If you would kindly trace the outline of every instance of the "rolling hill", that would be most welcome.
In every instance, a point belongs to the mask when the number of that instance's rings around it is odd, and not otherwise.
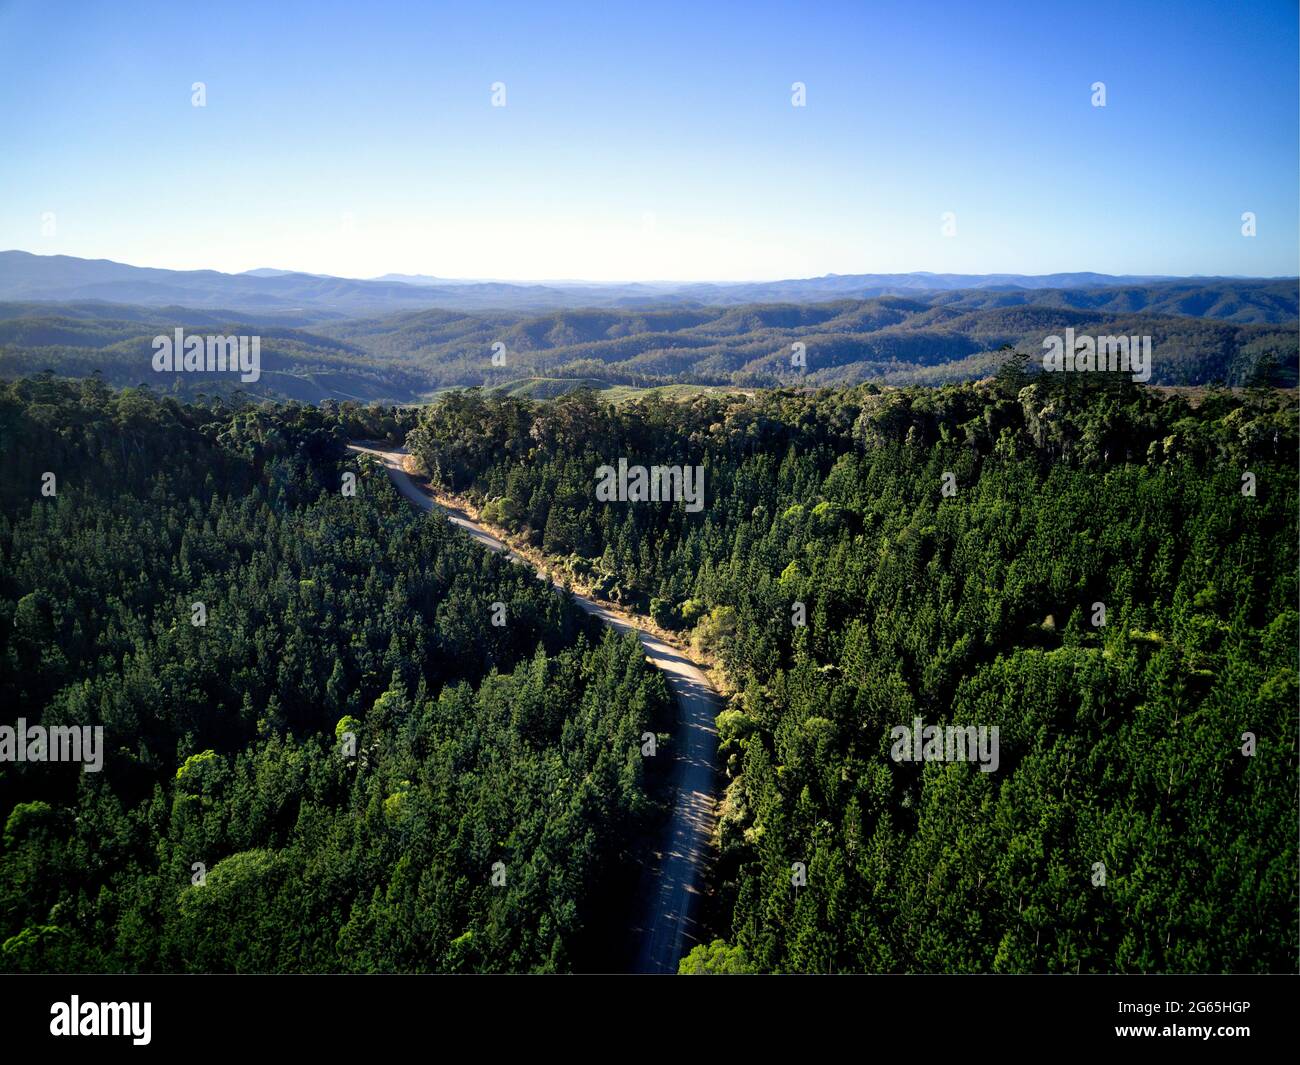
[[[447,388],[473,386],[539,389],[548,394],[583,384],[599,387],[834,385],[873,381],[884,384],[944,384],[994,373],[1010,347],[1038,359],[1044,337],[1070,329],[1096,335],[1150,335],[1153,343],[1153,385],[1244,384],[1264,361],[1280,384],[1297,379],[1297,324],[1300,312],[1296,280],[1224,279],[1115,279],[1100,275],[862,275],[736,286],[584,286],[569,282],[540,285],[441,281],[435,278],[360,281],[263,269],[239,275],[142,269],[109,262],[0,252],[0,306],[0,376],[11,378],[45,371],[71,377],[99,374],[113,385],[143,384],[180,394],[242,390],[252,396],[317,401],[328,398],[415,403]],[[180,327],[191,333],[261,336],[262,376],[256,383],[207,374],[156,374],[151,367],[152,339]],[[786,298],[736,302],[741,296],[773,292]],[[858,295],[891,286],[905,294]],[[813,300],[835,290],[855,295]]]

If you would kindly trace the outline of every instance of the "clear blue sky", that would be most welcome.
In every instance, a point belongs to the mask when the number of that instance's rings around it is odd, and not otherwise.
[[[393,271],[454,277],[636,279],[757,279],[887,271],[1291,275],[1299,273],[1297,0],[1026,3],[706,3],[384,3],[64,3],[0,0],[0,248],[107,258],[143,265],[237,271],[264,265],[362,277]],[[1241,212],[1256,212],[1258,236],[1241,236]],[[1106,82],[1107,107],[1091,107],[1092,82]],[[792,82],[807,84],[807,107],[791,107]],[[190,106],[194,81],[207,83],[207,107]],[[491,83],[506,83],[506,107],[491,107]],[[941,234],[943,212],[956,214],[956,236]]]

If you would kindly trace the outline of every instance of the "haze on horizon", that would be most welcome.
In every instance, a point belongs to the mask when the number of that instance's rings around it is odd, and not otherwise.
[[[341,6],[234,4],[217,11],[87,3],[73,22],[30,0],[0,3],[0,247],[174,269],[280,269],[360,279],[395,273],[458,279],[626,281],[759,281],[866,273],[1042,274],[1087,271],[1120,275],[1290,277],[1298,274],[1297,8],[1285,0],[1229,9],[1207,0],[1181,5],[1107,3],[1043,12],[1000,2],[976,9],[944,4],[766,4],[716,10],[676,2],[637,12],[578,2],[541,11],[513,2],[482,9],[386,2],[358,17]],[[1243,237],[1240,216],[1255,214],[1258,235]],[[1094,82],[1106,83],[1106,107],[1092,106]],[[806,85],[806,107],[792,107],[793,83]],[[207,106],[192,107],[194,82],[204,82]],[[495,83],[505,85],[505,107],[491,105]]]
[[[1031,275],[1020,272],[998,271],[971,273],[952,271],[857,271],[851,274],[830,272],[798,278],[719,277],[672,280],[657,278],[612,278],[608,279],[545,277],[530,278],[508,277],[472,277],[461,275],[438,275],[395,272],[366,276],[327,273],[320,271],[296,271],[266,265],[242,271],[216,271],[229,276],[252,275],[265,276],[298,273],[308,276],[353,281],[402,281],[413,284],[450,285],[496,284],[522,286],[621,287],[638,286],[671,290],[696,284],[734,286],[786,281],[813,281],[837,278],[894,276],[907,277],[933,276],[937,278],[960,277],[980,278],[1003,277],[1014,278],[1094,275],[1155,282],[1163,280],[1209,280],[1216,279],[1249,281],[1288,280],[1298,275],[1113,275],[1086,269]],[[102,257],[94,261],[147,269],[215,270],[211,267],[161,267],[152,263],[125,263]],[[0,256],[7,251],[42,254],[25,249],[0,249]]]

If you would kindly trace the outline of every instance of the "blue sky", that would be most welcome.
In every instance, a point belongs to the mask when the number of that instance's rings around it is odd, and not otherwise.
[[[364,277],[394,271],[447,277],[740,280],[890,271],[1286,275],[1300,273],[1298,49],[1296,1],[1081,3],[558,3],[238,3],[59,3],[0,0],[0,248],[111,259],[142,265],[235,271],[264,266]],[[206,83],[207,107],[191,106],[193,82]],[[1091,106],[1093,82],[1106,83],[1106,108]],[[793,82],[806,84],[806,107],[790,106]],[[1256,213],[1257,236],[1241,236],[1244,211]],[[492,83],[505,83],[506,107],[491,106]],[[943,235],[944,212],[955,214],[955,235]]]

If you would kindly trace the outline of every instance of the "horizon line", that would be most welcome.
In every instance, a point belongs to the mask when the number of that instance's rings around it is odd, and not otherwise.
[[[187,268],[142,265],[104,257],[92,258],[62,253],[47,254],[20,248],[0,249],[0,254],[17,253],[43,259],[67,259],[91,263],[104,263],[136,269],[159,270],[175,273],[212,273],[227,277],[257,276],[259,272],[270,271],[280,275],[372,283],[407,284],[413,287],[434,287],[430,285],[414,285],[399,278],[419,277],[450,284],[499,284],[523,286],[579,286],[596,288],[635,285],[654,286],[723,285],[757,285],[836,278],[877,277],[948,277],[971,278],[1018,277],[1039,279],[1069,274],[1088,274],[1105,278],[1119,278],[1155,282],[1186,280],[1300,281],[1300,275],[1184,274],[1120,274],[1088,269],[1058,270],[1045,273],[1026,273],[1002,270],[972,273],[957,271],[918,270],[846,273],[832,272],[796,277],[721,279],[622,279],[605,281],[567,278],[489,278],[448,276],[397,271],[369,277],[360,277],[262,266],[234,272],[207,267]]]

